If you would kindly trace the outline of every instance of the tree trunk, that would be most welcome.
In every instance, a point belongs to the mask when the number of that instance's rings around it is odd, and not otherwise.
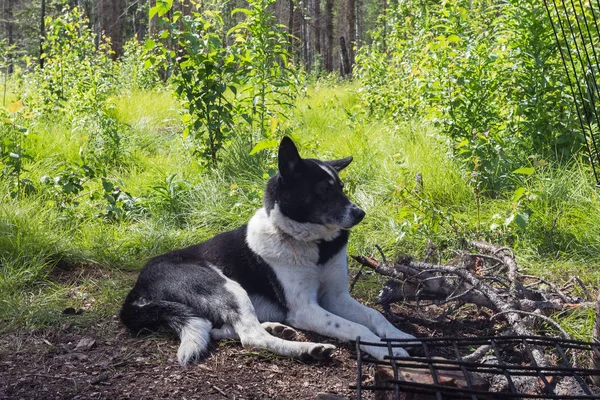
[[[382,14],[383,26],[382,41],[383,51],[386,52],[387,50],[387,46],[386,42],[387,38],[387,14],[388,4],[387,0],[382,0]]]
[[[96,8],[97,29],[99,44],[104,37],[110,38],[111,47],[114,52],[113,58],[117,58],[122,54],[123,48],[122,31],[121,27],[125,10],[124,9],[124,0],[101,0]]]
[[[137,1],[135,4],[135,10],[133,14],[133,29],[134,35],[139,43],[143,43],[146,36],[147,27],[148,22],[146,19],[147,13],[143,11],[143,9]]]
[[[158,22],[158,18],[156,14],[154,16],[149,18],[148,25],[149,37],[153,37],[157,35],[158,31],[158,25],[157,27]],[[156,6],[156,0],[149,0],[149,7],[151,8],[155,6]]]
[[[7,6],[6,4],[5,17],[6,35],[8,42],[9,47],[14,44],[14,33],[13,8],[13,4],[14,0],[6,0]],[[10,74],[13,72],[13,65],[12,56],[9,57],[7,68],[7,73]]]
[[[288,27],[288,32],[290,36],[289,39],[290,43],[290,47],[289,50],[290,54],[294,54],[294,19],[295,21],[294,14],[294,0],[289,0],[289,6]]]
[[[356,51],[360,48],[363,35],[362,29],[363,29],[363,0],[355,0],[355,8],[356,6],[355,13],[355,34],[354,43],[355,41]]]
[[[355,61],[354,52],[354,47],[356,39],[356,0],[348,0],[347,7],[348,34],[349,39],[348,48],[347,48],[350,65],[350,69],[354,64],[354,59]]]
[[[314,38],[314,46],[315,54],[322,55],[321,44],[321,36],[322,32],[321,27],[322,22],[321,15],[321,0],[313,0],[313,16]]]
[[[45,39],[45,26],[46,6],[46,2],[45,0],[41,0],[41,8],[40,13],[41,11],[40,26],[40,33],[39,42],[40,52],[39,65],[42,70],[44,66],[44,59],[42,56],[44,51],[43,50],[44,43]]]
[[[351,66],[348,48],[347,48],[345,39],[342,35],[340,38],[341,63],[341,67],[342,75],[346,76],[350,75],[351,71]]]
[[[324,26],[325,24],[325,48],[324,63],[325,69],[329,72],[333,72],[333,49],[334,45],[333,18],[333,14],[334,0],[326,0],[325,11]]]
[[[309,55],[308,54],[308,23],[306,15],[306,0],[302,0],[300,3],[301,27],[301,31],[302,59],[308,70]]]
[[[304,0],[304,13],[306,41],[306,70],[308,71],[312,70],[314,63],[314,29],[313,0]]]
[[[293,13],[294,22],[293,23],[293,34],[295,37],[294,41],[295,45],[295,53],[297,57],[298,62],[304,62],[303,41],[303,24],[302,1],[296,1]]]

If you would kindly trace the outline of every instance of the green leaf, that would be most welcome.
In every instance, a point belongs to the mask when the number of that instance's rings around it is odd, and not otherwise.
[[[525,193],[526,189],[522,187],[519,187],[521,188],[516,189],[513,195],[513,203],[517,203],[523,196]]]
[[[111,192],[113,190],[114,186],[112,183],[104,180],[102,181],[102,185],[105,191],[107,192]]]
[[[251,151],[249,155],[253,155],[263,150],[268,149],[276,148],[278,145],[278,140],[274,139],[265,139],[258,142]]]
[[[74,190],[74,185],[71,183],[67,183],[67,184],[63,186],[63,191],[68,194],[73,192]]]
[[[465,139],[459,143],[454,147],[457,149],[458,149],[465,146],[469,144],[469,139]]]
[[[238,13],[242,13],[248,16],[252,14],[252,11],[248,9],[240,8],[235,8],[231,13],[232,16]]]
[[[157,0],[156,5],[157,6],[152,7],[149,12],[150,14],[150,18],[154,17],[154,15],[159,15],[157,16],[162,17],[169,12],[169,11],[172,7],[173,0]]]
[[[156,43],[154,40],[150,39],[146,40],[146,41],[143,49],[149,50],[153,49],[155,47]]]
[[[515,218],[515,222],[517,226],[523,230],[525,230],[529,220],[529,215],[527,212],[521,211],[516,214]]]
[[[532,175],[535,171],[535,168],[531,167],[524,167],[513,171],[514,174],[528,175]]]

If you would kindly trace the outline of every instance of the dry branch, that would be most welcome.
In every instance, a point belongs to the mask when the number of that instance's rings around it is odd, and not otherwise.
[[[423,301],[429,301],[435,304],[453,302],[461,304],[472,304],[492,310],[495,314],[493,318],[502,317],[507,321],[515,334],[523,336],[536,335],[535,321],[541,320],[554,327],[568,338],[567,332],[545,314],[582,307],[591,307],[593,303],[569,295],[555,285],[537,276],[522,274],[511,250],[480,241],[473,241],[468,244],[474,252],[454,251],[457,256],[452,264],[435,264],[413,260],[410,256],[400,259],[393,264],[362,256],[353,257],[356,261],[380,274],[392,278],[383,287],[378,301],[389,309],[389,304],[395,302],[414,301],[417,305]],[[550,365],[550,361],[541,348],[533,346],[532,351],[536,363],[541,366]],[[581,280],[575,280],[577,284],[582,285]],[[584,284],[583,291],[588,294]]]

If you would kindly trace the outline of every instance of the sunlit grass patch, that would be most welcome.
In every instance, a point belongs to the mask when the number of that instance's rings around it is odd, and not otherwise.
[[[251,142],[246,138],[238,138],[225,145],[217,171],[201,165],[190,141],[182,136],[177,103],[167,90],[126,93],[111,100],[112,113],[125,128],[127,165],[108,169],[106,178],[137,199],[136,211],[118,221],[106,217],[106,202],[88,200],[92,192],[104,194],[100,181],[85,183],[85,189],[74,199],[80,204],[61,207],[48,187],[18,199],[9,196],[9,181],[2,181],[0,211],[0,314],[9,316],[6,324],[32,327],[61,324],[66,318],[60,313],[67,307],[84,307],[86,298],[93,298],[79,320],[83,324],[116,312],[136,273],[150,257],[205,240],[216,234],[243,225],[262,204],[262,192],[269,175],[276,171],[276,153],[268,150],[250,156]],[[480,238],[513,247],[522,269],[562,284],[576,274],[594,289],[600,277],[600,203],[587,166],[583,161],[539,167],[531,176],[514,176],[515,188],[523,187],[528,196],[515,206],[511,190],[492,198],[477,197],[469,175],[457,161],[451,147],[431,124],[417,121],[400,124],[369,120],[353,85],[315,85],[300,99],[289,119],[280,122],[281,132],[292,135],[299,145],[302,156],[330,159],[354,156],[354,161],[342,174],[348,195],[368,213],[362,223],[352,230],[349,253],[380,257],[375,245],[381,246],[389,260],[402,253],[422,258],[430,240],[440,247],[443,258],[452,256],[448,249],[460,248],[464,239]],[[54,177],[66,164],[81,164],[84,132],[66,127],[60,120],[32,125],[31,129],[38,137],[28,144],[34,159],[23,176],[36,182],[44,175]],[[356,285],[355,293],[373,305],[384,278],[369,274]],[[56,281],[54,272],[74,267],[105,272],[74,282]],[[586,314],[560,320],[579,338],[588,335]],[[516,209],[530,212],[525,229],[503,223]],[[351,263],[351,277],[357,272]]]

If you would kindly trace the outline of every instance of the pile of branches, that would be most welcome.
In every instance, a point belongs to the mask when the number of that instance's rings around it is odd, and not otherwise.
[[[377,273],[392,278],[384,284],[378,300],[388,315],[393,315],[390,309],[390,303],[416,302],[417,305],[425,303],[438,305],[451,303],[450,309],[455,311],[465,305],[471,304],[489,309],[494,313],[490,320],[502,318],[508,321],[509,329],[499,334],[515,334],[525,336],[534,336],[541,320],[556,328],[565,339],[570,339],[569,334],[555,321],[549,317],[552,313],[597,305],[584,283],[577,277],[573,277],[561,287],[540,277],[523,273],[519,268],[512,250],[480,241],[470,241],[467,250],[455,251],[456,256],[452,262],[445,264],[428,262],[436,249],[430,244],[425,261],[418,261],[408,257],[403,257],[389,264],[380,248],[382,262],[372,257],[356,256],[352,257],[364,267],[370,268]],[[548,366],[552,364],[549,356],[543,353],[542,348],[533,349],[533,355],[537,364],[541,366]],[[490,349],[484,346],[466,357],[468,361],[475,362],[486,355]],[[583,297],[577,296],[575,292],[584,293]]]

